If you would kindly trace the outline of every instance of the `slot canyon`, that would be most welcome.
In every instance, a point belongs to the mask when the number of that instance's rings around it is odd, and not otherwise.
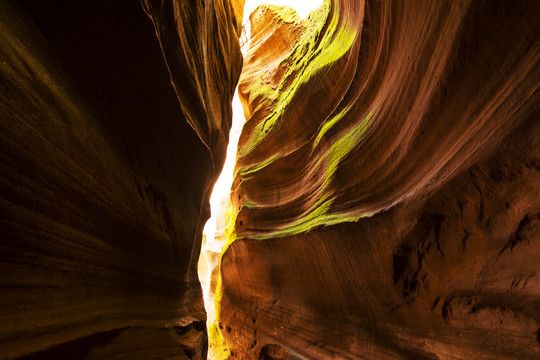
[[[263,5],[244,15],[244,0],[0,0],[0,359],[306,359],[540,359],[540,2],[524,0],[442,0],[438,1],[326,0],[304,17],[287,6]],[[210,196],[225,163],[236,88],[245,119],[232,160],[231,185],[218,210],[210,208]],[[202,231],[211,214],[219,216],[219,235],[212,249]]]

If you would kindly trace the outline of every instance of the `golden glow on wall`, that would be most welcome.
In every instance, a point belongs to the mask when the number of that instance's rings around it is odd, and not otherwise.
[[[214,295],[218,277],[218,267],[222,249],[226,244],[225,234],[224,234],[226,218],[225,212],[228,206],[230,191],[233,179],[238,140],[243,126],[245,122],[243,109],[236,90],[232,104],[233,110],[233,116],[225,165],[215,185],[210,199],[211,211],[211,217],[206,224],[203,233],[203,242],[198,267],[199,277],[203,290],[205,305],[207,313],[207,325],[209,337],[208,359],[214,359],[227,358],[228,351],[220,336],[217,324],[214,303]],[[294,8],[302,18],[306,18],[310,12],[321,6],[323,0],[273,0],[269,1],[253,0],[245,0],[243,23],[244,29],[243,37],[249,37],[249,16],[260,4],[284,5]],[[242,49],[243,53],[249,45],[246,40]]]
[[[243,26],[243,33],[240,40],[242,52],[244,56],[249,46],[249,33],[250,25],[248,20],[251,14],[259,5],[268,4],[282,6],[287,6],[295,9],[299,16],[303,19],[307,18],[312,11],[322,6],[323,0],[272,0],[268,1],[256,0],[246,0],[244,5]]]
[[[323,0],[272,0],[268,1],[254,0],[246,0],[244,7],[244,13],[243,24],[246,23],[250,15],[256,7],[262,4],[270,4],[275,5],[288,6],[295,9],[301,18],[306,18],[310,12],[316,9],[321,6]]]

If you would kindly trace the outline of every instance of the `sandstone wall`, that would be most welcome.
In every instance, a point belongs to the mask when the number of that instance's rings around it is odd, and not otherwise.
[[[237,39],[241,2],[217,1],[1,1],[0,6],[0,275],[0,358],[63,359],[206,358],[205,314],[196,269],[203,225],[209,214],[208,203],[211,187],[223,163],[231,118],[231,102],[242,62]]]
[[[540,135],[539,112],[540,8],[534,2],[472,1],[405,2],[337,0],[327,3],[304,24],[284,9],[267,6],[252,16],[252,42],[239,83],[248,119],[240,141],[235,187],[231,196],[234,211],[232,241],[221,258],[221,297],[219,315],[222,331],[235,358],[409,359],[531,359],[540,357],[540,242]]]

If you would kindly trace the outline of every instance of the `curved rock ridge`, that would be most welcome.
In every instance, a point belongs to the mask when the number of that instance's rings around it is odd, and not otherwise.
[[[388,2],[337,0],[326,3],[305,22],[298,22],[287,9],[265,6],[251,16],[251,40],[238,86],[248,118],[240,139],[236,176],[231,197],[229,245],[221,256],[221,280],[217,306],[220,326],[233,358],[310,359],[390,358],[441,359],[534,359],[540,357],[540,266],[537,259],[540,254],[540,135],[539,114],[540,6],[531,2],[454,1],[450,2]]]
[[[410,198],[420,197],[493,150],[505,135],[530,116],[537,79],[533,75],[538,54],[534,45],[535,26],[523,30],[522,41],[513,41],[514,22],[508,19],[500,26],[486,24],[490,17],[498,21],[506,10],[469,2],[416,5],[382,5],[337,1],[330,6],[327,2],[315,17],[322,25],[302,33],[296,42],[277,48],[275,62],[266,59],[273,51],[255,40],[278,37],[273,14],[261,16],[269,26],[254,25],[253,45],[246,55],[244,70],[239,84],[249,118],[239,146],[237,183],[241,183],[239,193],[245,205],[239,215],[249,227],[235,226],[239,237],[263,238],[298,233],[315,226],[353,220],[391,207]],[[527,12],[527,6],[511,6],[508,12],[517,16]],[[512,49],[495,44],[512,43]],[[294,50],[283,56],[285,46]]]
[[[243,61],[237,41],[243,1],[216,0],[212,1],[41,1],[0,1],[0,264],[0,359],[50,359],[206,359],[206,317],[196,268],[204,223],[209,214],[208,203],[211,188],[223,163],[231,118],[231,101]]]
[[[169,70],[174,88],[186,119],[196,132],[203,143],[208,147],[215,158],[217,174],[223,165],[231,122],[231,106],[235,85],[238,81],[239,71],[238,66],[239,54],[238,38],[240,34],[242,14],[241,9],[243,1],[218,1],[214,4],[199,1],[197,6],[188,1],[178,1],[166,2],[154,0],[144,0],[143,4],[152,21]],[[229,57],[235,60],[230,62]]]

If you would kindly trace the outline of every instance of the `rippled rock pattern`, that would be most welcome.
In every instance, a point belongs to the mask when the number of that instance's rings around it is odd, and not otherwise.
[[[211,187],[223,163],[231,117],[231,101],[242,63],[238,39],[242,2],[216,1],[39,1],[26,0],[0,2],[0,196],[0,359],[128,359],[181,358],[206,359],[205,311],[196,271],[202,228],[209,212],[208,203]]]
[[[412,2],[333,0],[303,22],[286,8],[260,7],[251,17],[251,41],[240,80],[241,97],[249,119],[241,135],[232,200],[230,244],[222,255],[219,306],[220,328],[234,358],[297,359],[403,358],[418,359],[535,359],[540,357],[540,131],[539,114],[540,6],[531,1],[440,1]]]

